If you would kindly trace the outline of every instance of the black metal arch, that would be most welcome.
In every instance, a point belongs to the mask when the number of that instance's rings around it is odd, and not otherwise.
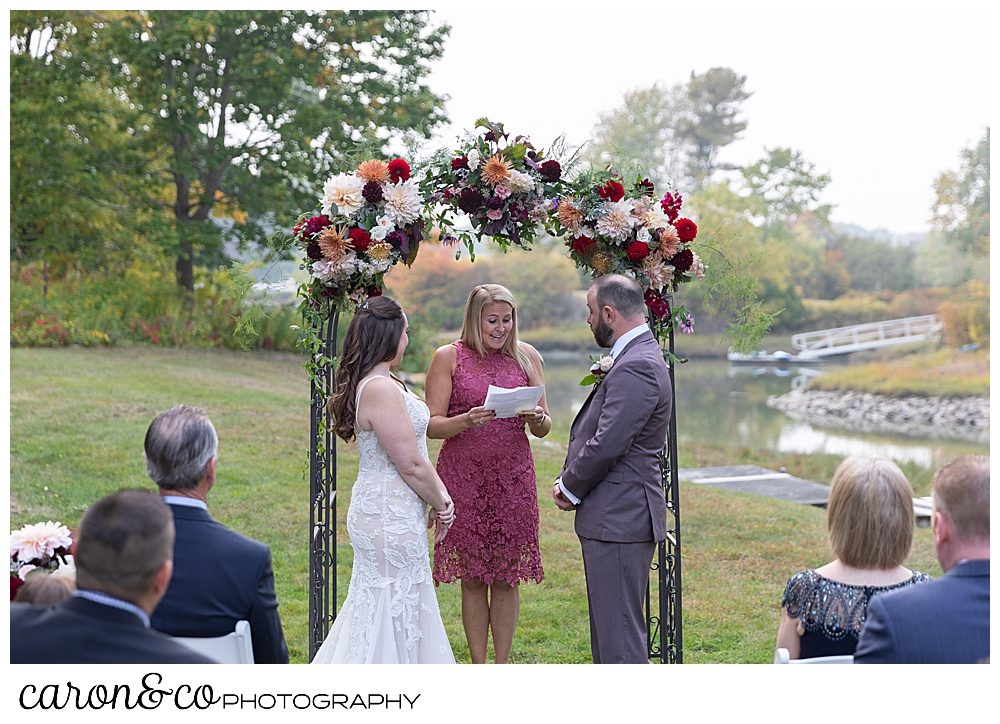
[[[309,656],[310,662],[322,644],[336,616],[337,586],[337,473],[336,440],[326,402],[333,395],[339,312],[323,322],[321,330],[324,354],[331,362],[320,364],[311,383],[310,430],[310,459]],[[650,571],[656,576],[656,596],[652,596],[652,585],[647,587],[646,608],[649,659],[666,663],[682,663],[680,514],[677,475],[676,405],[672,404],[668,440],[663,452],[661,464],[668,519],[667,540],[659,543]],[[676,404],[674,364],[670,365],[669,376]],[[670,331],[668,351],[674,353],[674,335]]]

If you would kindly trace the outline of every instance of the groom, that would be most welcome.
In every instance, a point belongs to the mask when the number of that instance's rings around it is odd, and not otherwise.
[[[587,294],[588,321],[598,345],[611,350],[612,365],[597,383],[572,424],[566,461],[552,491],[556,505],[564,510],[576,510],[575,529],[581,544],[586,578],[590,618],[592,655],[595,663],[648,663],[646,627],[643,605],[655,543],[666,538],[666,508],[661,479],[660,454],[665,441],[671,411],[672,397],[668,371],[659,346],[644,320],[645,307],[641,287],[632,279],[619,275],[604,275],[595,280]]]

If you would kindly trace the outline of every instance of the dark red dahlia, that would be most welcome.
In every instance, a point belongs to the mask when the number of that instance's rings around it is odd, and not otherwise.
[[[388,167],[390,178],[393,183],[397,183],[400,181],[405,181],[409,179],[411,170],[409,164],[400,157],[389,162]]]
[[[400,231],[396,230],[387,234],[386,240],[394,249],[400,249],[405,241],[405,235]]]
[[[381,185],[374,181],[369,181],[363,186],[362,194],[367,201],[372,204],[376,204],[383,199],[383,193]]]
[[[320,294],[322,298],[328,299],[332,298],[337,295],[339,289],[339,285],[334,282],[328,282],[327,285],[321,288]]]
[[[657,292],[652,289],[647,289],[644,295],[644,299],[646,304],[649,308],[656,319],[662,319],[670,315],[669,303]]]
[[[24,583],[18,575],[12,575],[10,578],[10,600],[13,602],[16,595],[17,591]]]
[[[495,142],[497,139],[496,133],[491,130],[484,135],[484,139],[489,142]]]
[[[599,188],[599,195],[604,199],[612,202],[616,202],[622,199],[624,195],[624,188],[622,184],[614,180],[608,180]]]
[[[577,237],[571,241],[572,250],[577,253],[585,257],[590,256],[594,251],[596,247],[596,243],[593,238],[585,237]]]
[[[504,204],[504,200],[500,198],[494,197],[485,200],[485,205],[487,209],[501,209]]]
[[[687,243],[694,239],[697,235],[697,226],[691,219],[683,218],[674,222],[675,229],[677,230],[679,238],[682,243]]]
[[[331,225],[331,219],[321,215],[319,216],[313,216],[305,221],[305,232],[311,236],[319,232],[324,228]]]
[[[649,253],[649,247],[647,243],[640,241],[634,241],[627,246],[626,253],[629,259],[633,261],[639,261],[647,257]]]
[[[361,252],[366,251],[371,242],[371,238],[369,232],[359,227],[355,227],[350,230],[348,235],[351,241],[352,246],[356,251]]]
[[[481,208],[483,204],[483,196],[476,188],[465,188],[460,195],[458,205],[461,210],[468,214],[473,214]]]
[[[559,180],[561,176],[561,166],[556,160],[548,160],[541,164],[541,175],[544,181],[552,183]]]
[[[368,297],[375,297],[382,296],[383,290],[377,285],[372,284],[365,287],[365,290]]]
[[[313,241],[308,241],[306,249],[306,254],[309,259],[317,261],[323,258],[322,252],[317,242]]]
[[[636,184],[636,187],[640,189],[646,194],[651,195],[655,193],[655,189],[654,185],[648,178],[644,178],[644,179]]]
[[[690,270],[694,260],[693,251],[686,249],[676,254],[670,261],[670,264],[674,266],[677,272],[684,273]]]
[[[453,172],[460,169],[469,169],[469,164],[467,156],[463,156],[453,159],[451,162],[451,168]]]

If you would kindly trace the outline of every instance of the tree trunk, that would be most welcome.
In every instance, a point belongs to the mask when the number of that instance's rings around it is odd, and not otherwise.
[[[177,257],[175,268],[176,272],[176,279],[178,284],[193,293],[194,289],[193,262],[193,254],[192,245],[188,242],[181,241],[180,246],[180,252]]]
[[[47,259],[43,259],[43,298],[47,298],[48,284],[48,264]]]

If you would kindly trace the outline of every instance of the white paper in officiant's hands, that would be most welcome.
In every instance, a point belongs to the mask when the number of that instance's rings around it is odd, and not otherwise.
[[[537,406],[545,386],[529,387],[505,388],[490,385],[486,399],[482,407],[486,410],[494,410],[497,418],[510,418],[515,417],[517,412],[532,410]]]

